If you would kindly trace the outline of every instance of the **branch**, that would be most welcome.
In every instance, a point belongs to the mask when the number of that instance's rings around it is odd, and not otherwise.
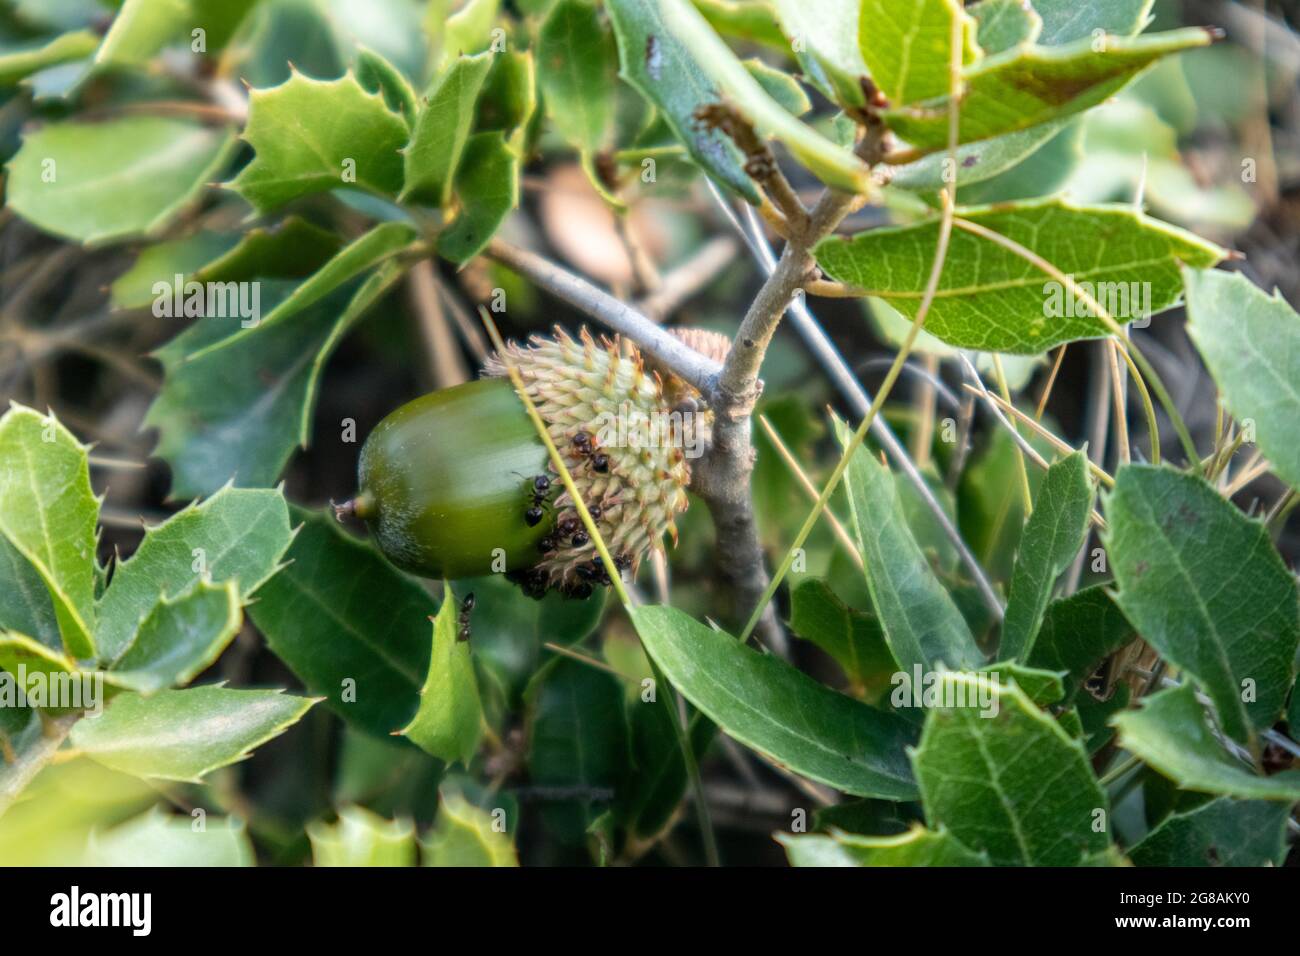
[[[712,393],[720,370],[717,363],[699,354],[639,312],[592,284],[536,254],[494,238],[487,248],[486,255],[526,277],[555,296],[616,332],[634,341],[644,353],[662,367],[670,370],[706,396]]]

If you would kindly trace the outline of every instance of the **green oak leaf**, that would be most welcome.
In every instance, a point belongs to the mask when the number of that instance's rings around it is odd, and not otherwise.
[[[815,67],[825,76],[825,91],[843,106],[863,106],[865,99],[860,80],[869,73],[858,43],[858,26],[862,0],[773,0],[777,16],[786,36],[799,39]]]
[[[749,121],[760,136],[776,138],[804,166],[827,185],[848,192],[865,193],[872,183],[867,165],[849,150],[826,138],[793,116],[770,96],[688,0],[642,0],[641,18],[650,16],[650,8],[656,8],[668,33],[682,45],[725,99]],[[659,87],[660,81],[653,80],[651,51],[644,45],[637,55],[642,58],[644,70],[651,75],[652,87]],[[646,93],[651,100],[657,103],[656,90]],[[703,102],[717,102],[720,97],[716,96]],[[626,74],[628,63],[625,58],[624,69]]]
[[[10,630],[27,635],[51,649],[62,650],[62,642],[52,600],[39,571],[0,533],[0,630]]]
[[[37,573],[48,591],[65,651],[73,658],[88,659],[96,656],[94,590],[95,558],[99,505],[89,481],[88,450],[57,420],[15,403],[0,419],[0,536]]]
[[[326,824],[319,821],[306,828],[312,849],[313,865],[320,867],[407,867],[416,865],[417,849],[414,826],[410,820],[388,820],[359,805],[340,808],[336,824]]]
[[[234,690],[217,684],[178,690],[164,690],[148,698],[129,692],[118,695],[99,717],[77,721],[68,737],[75,749],[113,770],[140,777],[195,782],[212,771],[247,758],[256,747],[277,736],[301,718],[316,700],[269,690]]]
[[[187,121],[158,117],[132,116],[92,123],[71,121],[48,124],[25,137],[22,146],[8,164],[7,201],[15,212],[45,231],[83,243],[101,243],[158,232],[197,197],[232,157],[235,143],[232,133]]]
[[[232,478],[245,487],[273,485],[294,448],[308,444],[311,418],[322,369],[338,343],[368,309],[382,299],[405,271],[397,261],[384,262],[348,297],[350,285],[312,304],[288,322],[257,326],[246,336],[237,319],[203,318],[155,353],[165,370],[164,386],[146,415],[145,425],[161,430],[155,454],[171,464],[173,494],[186,497],[210,493]],[[239,336],[238,345],[211,350],[226,338]],[[262,292],[275,291],[275,283],[261,283]],[[247,370],[232,381],[231,368]]]
[[[179,626],[182,616],[206,612],[218,617],[218,584],[237,582],[237,605],[246,602],[257,589],[276,573],[293,537],[286,503],[280,490],[224,487],[205,501],[192,503],[160,525],[145,529],[144,537],[131,558],[117,563],[110,585],[97,604],[98,630],[96,636],[102,658],[122,667],[161,655],[167,634],[153,635],[160,641],[142,649],[138,644],[147,634],[137,631],[154,613],[163,615],[154,626]],[[209,594],[186,609],[184,602],[165,611],[166,600],[190,593],[197,584]]]
[[[630,754],[622,685],[616,677],[569,658],[553,658],[534,677],[525,693],[529,780],[540,787],[554,790],[555,794],[540,810],[548,830],[560,841],[572,845],[584,845],[589,826],[621,797],[629,772]],[[644,707],[662,709],[662,705],[645,702]]]
[[[881,624],[873,614],[852,608],[843,603],[824,580],[807,580],[800,583],[791,594],[790,628],[798,636],[814,643],[833,658],[849,678],[853,688],[870,702],[877,702],[890,685],[891,679],[898,667],[885,641]]]
[[[6,49],[0,56],[0,87],[8,87],[33,74],[57,65],[86,58],[92,54],[99,45],[99,37],[92,32],[85,30],[65,33],[50,39],[44,39],[23,47]]]
[[[1112,718],[1111,723],[1118,729],[1120,746],[1137,756],[1182,789],[1246,799],[1275,800],[1290,804],[1300,801],[1300,770],[1287,770],[1268,776],[1261,776],[1229,754],[1214,734],[1192,686],[1185,684],[1145,698],[1141,709],[1122,712]]]
[[[1295,579],[1274,549],[1264,525],[1245,516],[1201,478],[1154,466],[1132,465],[1121,468],[1106,502],[1108,526],[1104,539],[1118,586],[1117,602],[1140,635],[1174,665],[1191,675],[1213,700],[1224,730],[1238,741],[1247,741],[1257,729],[1268,728],[1280,713],[1295,675],[1294,662],[1300,638],[1300,612]]]
[[[520,157],[500,131],[475,134],[467,140],[461,167],[456,176],[456,192],[461,206],[456,217],[437,237],[438,254],[458,264],[464,264],[482,251],[500,225],[519,202]]]
[[[1038,125],[1026,130],[961,145],[955,150],[957,184],[965,187],[988,180],[1005,173],[1035,154],[1067,125],[1068,121],[1056,121]],[[896,167],[890,181],[891,185],[918,192],[936,192],[944,186],[944,177],[948,167],[946,152],[935,152]]]
[[[1014,685],[1004,685],[984,675],[949,673],[940,678],[944,694],[964,692],[968,702],[982,694],[997,703],[997,714],[988,717],[978,705],[930,708],[920,744],[912,757],[930,829],[943,826],[971,850],[984,851],[995,865],[1077,865],[1089,855],[1105,850],[1110,843],[1105,823],[1109,813],[1107,799],[1089,765],[1083,746]]]
[[[158,866],[163,867],[245,867],[255,865],[254,849],[244,822],[234,818],[205,817],[202,829],[195,830],[195,820],[190,817],[166,813],[158,807],[107,830],[93,830],[88,839],[83,864],[96,867]]]
[[[1015,46],[1034,43],[1040,35],[1043,27],[1042,18],[1034,8],[1021,0],[982,0],[968,8],[967,12],[978,22],[976,41],[984,56],[1000,53]]]
[[[914,740],[912,726],[896,715],[875,709],[827,688],[773,655],[762,654],[740,644],[735,638],[705,626],[673,607],[641,606],[628,611],[647,652],[681,694],[736,740],[767,755],[792,771],[851,794],[896,799],[915,799],[917,793],[903,749]]]
[[[1033,509],[1022,534],[1009,591],[998,656],[1006,660],[1026,660],[1033,647],[1056,580],[1070,564],[1084,543],[1093,501],[1093,487],[1088,474],[1087,460],[1082,452],[1075,452],[1051,465],[1039,486]]]
[[[440,794],[441,804],[433,829],[420,841],[423,865],[429,867],[515,867],[519,866],[515,848],[508,835],[496,828],[494,817],[456,794],[445,792]]]
[[[400,200],[404,202],[413,201],[441,207],[449,203],[457,173],[474,118],[475,105],[492,64],[493,54],[481,53],[474,56],[460,57],[440,75],[425,96],[408,144],[402,149],[405,178]]]
[[[1060,46],[1033,45],[1012,47],[1004,52],[976,60],[963,70],[964,94],[960,102],[959,141],[965,143],[1003,135],[1071,116],[1097,105],[1117,93],[1147,67],[1170,54],[1211,43],[1211,32],[1200,28],[1189,28],[1139,37],[1107,36],[1100,51],[1091,35]],[[948,140],[948,97],[945,92],[905,105],[891,107],[883,113],[885,121],[898,136],[924,153],[945,148]]]
[[[145,248],[130,268],[113,282],[110,288],[110,304],[115,310],[143,308],[156,301],[160,294],[170,295],[177,275],[187,278],[207,264],[232,249],[240,239],[236,234],[203,231],[184,238],[155,243]],[[162,286],[169,290],[163,294]]]
[[[1224,403],[1238,423],[1253,421],[1258,447],[1273,465],[1277,473],[1294,487],[1300,487],[1300,317],[1276,290],[1271,297],[1242,274],[1188,269],[1184,271],[1189,333],[1220,388]]]
[[[112,684],[147,696],[169,687],[187,684],[215,661],[238,633],[243,621],[239,586],[233,579],[219,585],[202,580],[172,599],[163,594],[141,622],[130,644],[118,659],[108,678]]]
[[[242,137],[256,151],[253,159],[228,186],[264,214],[302,196],[351,186],[386,198],[396,195],[404,185],[401,151],[411,134],[405,120],[386,106],[383,95],[365,90],[350,71],[339,79],[325,81],[308,78],[295,70],[287,81],[276,87],[250,91],[249,118]]]
[[[1129,850],[1129,855],[1135,866],[1281,866],[1286,856],[1286,838],[1288,807],[1283,803],[1233,799],[1223,796],[1190,811],[1171,815]]]
[[[341,530],[334,516],[295,509],[292,516],[300,526],[282,569],[261,588],[249,613],[273,652],[285,662],[311,693],[324,697],[332,709],[351,724],[377,736],[386,737],[409,721],[419,705],[418,695],[429,668],[430,650],[428,623],[438,606],[422,587],[387,563],[374,549]]]
[[[799,867],[965,867],[990,865],[987,853],[971,851],[946,830],[932,831],[916,824],[905,833],[892,836],[867,836],[835,830],[828,835],[814,834],[804,836],[781,833],[774,835],[785,849],[791,865]]]
[[[353,279],[402,252],[416,239],[416,232],[410,225],[400,222],[390,222],[377,225],[339,251],[264,316],[256,316],[247,324],[241,321],[239,330],[209,345],[198,349],[188,356],[188,361],[197,360],[213,352],[233,347],[291,318],[317,303]]]
[[[744,66],[772,99],[793,116],[802,116],[812,110],[812,102],[797,80],[788,73],[770,66],[757,58],[748,58],[743,61]]]
[[[409,126],[414,124],[418,110],[416,94],[409,81],[397,68],[380,54],[363,46],[358,51],[354,71],[358,83],[368,92],[381,94],[387,107],[393,112],[403,117]]]
[[[476,126],[478,132],[502,131],[508,134],[512,145],[522,147],[529,123],[533,119],[537,106],[537,73],[532,52],[504,51],[495,55],[478,100]]]
[[[1156,312],[1175,304],[1182,289],[1180,263],[1209,266],[1225,256],[1221,249],[1189,233],[1146,217],[1127,205],[1078,206],[1057,198],[962,209],[960,216],[1025,246],[1081,285],[1091,287],[1118,322],[1140,317],[1122,312]],[[924,329],[948,344],[962,348],[1029,354],[1039,353],[1063,342],[1106,336],[1106,327],[1079,302],[1073,302],[1051,278],[1022,257],[984,237],[956,229]],[[815,249],[817,262],[828,275],[883,299],[913,320],[917,314],[933,257],[939,225],[935,220],[916,225],[880,228],[851,237],[824,239]]]
[[[95,64],[117,66],[144,66],[165,47],[183,42],[189,46],[194,39],[193,31],[202,30],[204,54],[214,54],[224,48],[258,0],[124,0],[95,57]]]
[[[1125,36],[1137,35],[1147,24],[1154,0],[1052,0],[1034,0],[1033,5],[1043,22],[1039,42],[1045,45],[1059,45],[1093,36],[1096,31]]]
[[[419,706],[410,721],[400,732],[427,753],[449,763],[459,761],[467,765],[477,750],[483,723],[482,706],[472,660],[470,642],[459,640],[459,602],[450,598],[444,601],[433,622],[431,651],[428,672],[419,693]]]
[[[606,147],[613,120],[617,62],[617,54],[613,38],[602,23],[595,4],[587,0],[557,0],[541,24],[537,46],[538,80],[549,117],[555,129],[569,144],[583,153],[593,154]]]
[[[947,95],[950,88],[950,67],[954,21],[960,21],[962,43],[961,64],[970,64],[979,54],[974,42],[977,22],[964,10],[960,0],[918,0],[902,4],[888,0],[862,0],[859,23],[859,45],[873,81],[893,107]]]
[[[935,575],[904,518],[892,474],[861,445],[855,451],[844,478],[872,600],[887,643],[902,671],[909,675],[918,667],[925,671],[947,668],[975,668],[984,660],[956,604]],[[851,434],[838,418],[835,423],[841,445],[846,447]]]
[[[1135,636],[1132,627],[1112,599],[1105,585],[1095,585],[1054,601],[1047,606],[1036,638],[1027,656],[1027,662],[1031,667],[1066,673],[1066,700],[1073,699],[1076,692],[1106,657],[1126,644]]]
[[[696,118],[697,109],[720,101],[719,85],[669,26],[658,3],[639,0],[610,0],[606,7],[614,27],[620,58],[620,76],[658,108],[663,119],[677,139],[685,146],[694,162],[716,181],[757,206],[761,199],[760,191],[744,169],[745,157],[730,139],[719,130],[703,126]]]

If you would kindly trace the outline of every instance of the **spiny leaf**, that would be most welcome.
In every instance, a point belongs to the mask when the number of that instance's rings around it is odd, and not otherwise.
[[[743,646],[730,635],[715,631],[674,608],[642,606],[629,611],[646,650],[678,690],[733,738],[767,755],[797,773],[853,794],[898,799],[914,799],[917,792],[905,760],[904,747],[913,740],[911,727],[898,716],[875,709],[829,689],[774,656],[762,654]]]
[[[231,579],[218,586],[202,579],[173,599],[163,594],[140,623],[131,643],[117,661],[108,678],[113,685],[148,695],[169,687],[187,684],[215,661],[237,634],[243,622],[239,585]]]
[[[472,661],[470,642],[458,640],[459,603],[454,599],[444,601],[433,623],[431,652],[428,673],[420,693],[419,706],[412,720],[399,732],[426,752],[449,763],[457,761],[467,764],[476,752],[481,733],[482,707]]]
[[[946,95],[950,87],[951,39],[955,21],[960,20],[962,41],[961,64],[969,64],[979,52],[974,44],[976,23],[957,0],[919,0],[902,4],[888,0],[862,0],[859,24],[859,44],[873,81],[895,107]]]
[[[1092,507],[1093,489],[1089,478],[1086,459],[1082,452],[1076,452],[1051,465],[1039,487],[1033,510],[1025,526],[1010,587],[998,656],[1005,660],[1025,660],[1031,652],[1056,580],[1071,562],[1083,544]]]
[[[982,675],[947,673],[939,678],[945,695],[966,694],[965,706],[943,706],[929,710],[921,742],[913,758],[930,828],[944,826],[970,849],[985,851],[996,865],[1075,865],[1110,845],[1104,822],[1109,814],[1106,796],[1092,772],[1082,746],[1016,688]],[[978,699],[981,693],[997,710],[991,717]]]
[[[515,867],[519,865],[515,849],[508,835],[496,828],[494,817],[453,793],[442,793],[440,809],[433,828],[421,841],[423,865],[430,867]]]
[[[1189,28],[1140,37],[1105,37],[1104,49],[1096,49],[1094,38],[1088,37],[1060,46],[1017,46],[999,54],[978,59],[963,70],[964,94],[960,102],[959,141],[964,143],[999,136],[1070,116],[1099,104],[1122,89],[1145,68],[1166,55],[1211,43],[1212,35],[1202,28]],[[944,94],[886,110],[883,119],[902,139],[926,152],[946,147],[948,135],[948,96]]]
[[[0,535],[39,575],[49,593],[65,650],[73,658],[86,659],[95,657],[94,567],[99,503],[90,487],[87,449],[57,420],[15,403],[0,419]]]
[[[255,157],[228,186],[248,200],[261,215],[301,196],[347,187],[359,188],[381,196],[393,196],[401,190],[403,181],[401,150],[410,135],[405,119],[389,110],[382,95],[365,91],[351,72],[338,79],[325,81],[308,78],[295,71],[285,83],[273,88],[250,91],[249,118],[242,137],[255,149]]]
[[[320,867],[406,867],[415,865],[417,850],[414,827],[410,820],[388,820],[360,806],[350,806],[340,809],[338,821],[334,824],[314,823],[306,829],[312,848],[313,865]]]
[[[1146,697],[1140,710],[1118,713],[1110,722],[1119,729],[1121,747],[1137,756],[1183,789],[1248,799],[1277,800],[1291,805],[1300,800],[1300,771],[1288,770],[1268,776],[1260,776],[1228,753],[1221,742],[1215,738],[1192,685],[1187,684]]]
[[[1214,702],[1225,731],[1238,740],[1247,741],[1256,729],[1268,728],[1280,713],[1295,673],[1294,660],[1300,638],[1300,616],[1295,579],[1272,546],[1264,525],[1243,515],[1203,479],[1164,468],[1134,465],[1121,468],[1105,505],[1109,526],[1105,541],[1119,589],[1117,601],[1138,632],[1170,662],[1194,677]]]
[[[1176,303],[1181,290],[1180,263],[1208,266],[1223,258],[1223,250],[1191,234],[1150,219],[1128,206],[1079,206],[1058,198],[963,209],[961,217],[1009,238],[1042,257],[1086,289],[1090,288],[1117,321],[1135,318],[1145,304],[1152,314]],[[1079,302],[1072,303],[1061,286],[1024,258],[990,240],[956,228],[925,329],[944,341],[962,348],[1032,354],[1064,342],[1106,335],[1106,327]],[[815,247],[817,262],[829,275],[882,298],[912,319],[916,317],[936,246],[937,220],[918,225],[882,228],[848,238],[828,238]]]
[[[1300,487],[1300,317],[1276,290],[1271,297],[1239,273],[1184,269],[1187,301],[1188,331],[1219,386],[1224,403],[1240,424],[1253,423],[1258,447],[1268,458],[1279,475],[1294,487]]]
[[[896,836],[866,836],[834,830],[828,835],[813,835],[799,836],[783,833],[776,834],[776,839],[783,845],[792,867],[956,867],[989,866],[988,853],[971,851],[946,830],[931,831],[917,824],[907,832]]]
[[[414,201],[442,207],[450,201],[454,182],[473,120],[475,104],[492,63],[492,53],[483,53],[474,56],[458,58],[438,79],[425,96],[408,144],[403,151],[405,182],[400,199],[404,202]]]
[[[884,631],[885,639],[901,669],[910,675],[916,667],[929,671],[939,668],[974,668],[983,663],[983,658],[957,606],[935,576],[903,517],[892,475],[861,445],[855,452],[845,476],[846,491],[850,501],[872,600]],[[850,433],[841,421],[835,420],[841,445],[847,445]]]
[[[196,782],[211,771],[249,757],[252,750],[276,736],[300,719],[316,701],[269,690],[236,690],[214,685],[178,690],[166,690],[148,698],[129,692],[118,695],[101,716],[76,722],[69,738],[75,749],[114,770],[140,777]]]
[[[202,829],[195,829],[195,820],[188,816],[170,814],[156,808],[105,831],[92,831],[87,843],[84,865],[99,867],[122,867],[143,865],[169,867],[242,867],[255,865],[254,849],[244,822],[234,818],[205,817]]]
[[[48,232],[83,243],[100,243],[157,232],[193,201],[226,164],[236,143],[231,133],[182,120],[155,117],[133,116],[93,123],[75,122],[50,123],[28,136],[8,167],[7,202],[18,214]]]
[[[127,667],[127,658],[140,659],[137,631],[150,614],[163,613],[162,624],[174,614],[201,610],[197,603],[188,610],[176,606],[164,612],[159,600],[181,597],[203,579],[209,582],[206,591],[221,591],[210,586],[237,580],[239,604],[247,600],[276,570],[292,539],[286,502],[280,490],[234,488],[227,485],[203,502],[192,504],[160,525],[145,530],[144,538],[130,559],[117,563],[110,586],[97,604],[98,630],[96,635],[102,657]],[[216,609],[217,593],[206,598]],[[150,657],[162,650],[155,646]]]

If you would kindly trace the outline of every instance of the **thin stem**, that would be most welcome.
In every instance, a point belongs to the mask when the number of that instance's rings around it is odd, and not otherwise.
[[[1057,436],[1026,413],[995,395],[987,393],[1004,411],[1011,414],[1064,454],[1073,454],[1076,450],[1070,444]],[[1096,463],[1089,460],[1088,466],[1093,475],[1109,487],[1114,487],[1114,478]],[[973,395],[978,396],[985,394],[975,387],[967,383],[962,386]]]
[[[955,181],[946,182],[941,194],[942,208],[934,258],[923,296],[917,314],[908,331],[872,405],[842,454],[823,491],[777,571],[772,577],[741,635],[742,643],[748,640],[764,609],[771,600],[834,491],[896,381],[918,337],[935,296],[945,263],[954,220]],[[958,18],[954,18],[950,39],[948,153],[954,169],[958,135],[959,117],[958,104],[962,88],[961,63],[962,26]]]
[[[1118,464],[1127,464],[1131,459],[1131,449],[1127,421],[1124,380],[1117,356],[1120,348],[1115,338],[1108,340],[1108,363],[1112,380],[1112,397],[1114,412],[1117,453]]]
[[[1042,257],[1012,239],[983,226],[958,217],[953,223],[956,227],[998,244],[1029,262],[1070,290],[1078,300],[1085,303],[1113,336],[1123,339],[1122,329],[1096,299],[1062,271]],[[1124,346],[1126,352],[1130,353],[1174,425],[1189,462],[1199,475],[1200,471],[1199,456],[1185,422],[1159,376],[1136,344],[1132,342],[1132,347]],[[1153,435],[1157,426],[1152,423]]]
[[[1053,389],[1067,350],[1068,343],[1060,346],[1036,408],[1035,419],[1040,422]]]
[[[487,248],[486,255],[524,276],[575,308],[635,342],[644,353],[706,395],[711,391],[720,371],[718,364],[695,351],[636,310],[588,282],[536,254],[494,238]]]
[[[1032,514],[1033,502],[1024,455],[1019,442],[1016,442],[1016,457],[1018,474],[1020,481],[1022,500],[1026,519]],[[993,361],[996,379],[1003,401],[1009,406],[1013,404],[1011,398],[1004,369],[999,354],[993,353]],[[1019,432],[1014,422],[1008,422],[1009,429],[1019,438]]]
[[[811,499],[816,502],[819,494],[818,489],[781,438],[766,416],[758,415],[762,427],[784,462],[790,469]],[[844,545],[850,556],[860,569],[864,569],[864,562],[856,544],[843,525],[828,505],[825,510],[825,516],[838,540]]]

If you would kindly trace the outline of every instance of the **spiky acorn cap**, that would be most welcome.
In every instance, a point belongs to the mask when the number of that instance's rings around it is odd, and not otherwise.
[[[650,548],[660,549],[666,534],[676,542],[675,516],[687,508],[690,470],[685,451],[707,438],[707,420],[697,408],[682,410],[670,406],[660,374],[648,370],[637,348],[625,340],[602,338],[598,343],[584,327],[576,340],[557,327],[554,339],[534,336],[527,347],[509,343],[506,349],[595,522],[619,568],[634,571]],[[520,576],[526,589],[536,592],[551,586],[573,593],[607,581],[606,571],[553,464],[549,467],[555,489],[556,529],[542,542],[542,559],[534,569]],[[485,374],[496,377],[509,374],[500,356],[492,355],[485,364]]]

